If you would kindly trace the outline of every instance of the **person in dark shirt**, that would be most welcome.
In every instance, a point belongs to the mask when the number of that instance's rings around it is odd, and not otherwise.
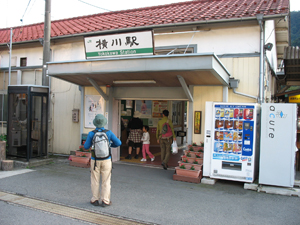
[[[132,148],[135,147],[136,149],[136,154],[135,159],[138,159],[139,157],[139,153],[142,146],[142,142],[141,141],[142,135],[143,123],[141,119],[139,118],[140,114],[139,111],[135,111],[133,117],[130,121],[128,125],[128,127],[130,130],[130,132],[127,141],[129,147],[128,150],[128,156],[125,157],[125,159],[131,159]]]

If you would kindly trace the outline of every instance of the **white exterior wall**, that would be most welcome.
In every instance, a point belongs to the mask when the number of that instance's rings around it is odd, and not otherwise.
[[[54,153],[66,154],[70,154],[70,151],[78,150],[80,145],[81,136],[80,131],[80,123],[83,123],[85,121],[80,121],[77,123],[72,122],[72,109],[79,109],[79,117],[80,119],[80,114],[85,112],[81,112],[81,92],[78,85],[75,85],[61,80],[56,78],[51,78],[51,107],[53,116],[52,133],[53,141],[51,141],[53,146],[52,151]],[[52,61],[66,61],[84,59],[84,48],[83,43],[79,42],[72,42],[74,43],[57,44],[51,45],[52,53]]]
[[[187,33],[167,35],[155,35],[155,47],[161,47],[192,44],[197,45],[197,53],[202,53],[213,52],[217,55],[230,54],[238,54],[259,53],[259,25],[240,28],[213,29],[209,31],[196,32],[193,38],[193,33]],[[78,86],[55,78],[51,78],[51,94],[50,114],[53,121],[49,136],[51,137],[49,152],[64,154],[70,154],[70,151],[77,150],[80,143],[80,123],[84,125],[84,121],[79,121],[79,123],[73,123],[71,119],[72,108],[80,109],[81,93]],[[259,57],[245,57],[243,58],[221,58],[221,61],[233,77],[241,80],[237,91],[252,95],[258,95]],[[202,111],[202,130],[201,134],[193,134],[193,141],[198,143],[203,140],[205,111],[205,101],[222,101],[223,97],[222,86],[196,86],[194,89],[194,111]],[[83,40],[77,39],[71,43],[51,44],[52,54],[52,61],[60,61],[85,60],[84,44]],[[17,56],[17,62],[20,63],[19,57],[27,57],[27,66],[42,65],[42,47],[38,48],[28,48],[20,50],[13,50],[13,56]],[[229,102],[255,102],[255,100],[233,94],[229,89]],[[8,67],[8,52],[1,52],[1,67]],[[87,87],[84,94],[99,94],[93,87]],[[33,78],[28,78],[30,81],[24,78],[22,82],[31,82]],[[83,133],[87,133],[92,129],[87,129],[83,128]],[[29,77],[27,73],[25,77]]]
[[[260,52],[260,30],[259,26],[250,26],[252,27],[235,28],[217,29],[213,29],[209,31],[204,31],[192,33],[178,34],[156,35],[155,38],[155,46],[158,47],[165,46],[180,45],[197,44],[197,53],[203,53],[212,52],[217,55],[228,54],[253,53]]]
[[[278,68],[277,59],[276,39],[275,34],[275,21],[266,21],[265,24],[265,44],[269,43],[273,43],[273,47],[271,51],[266,51],[265,73],[264,82],[265,90],[264,94],[266,102],[270,102],[272,97],[272,96],[275,92],[274,90],[276,81],[275,80],[271,74],[271,70],[273,70],[276,74]]]
[[[31,47],[20,49],[14,49],[14,45],[12,45],[12,58],[16,58],[16,66],[19,67],[20,65],[20,58],[27,57],[27,66],[33,66],[42,65],[43,53],[43,47]],[[0,63],[0,67],[8,67],[9,65],[9,48],[8,50],[4,52],[0,52],[0,56],[1,58]]]
[[[155,47],[161,47],[179,45],[197,44],[198,53],[205,53],[212,52],[217,55],[228,54],[253,53],[257,53],[260,51],[259,47],[260,45],[259,26],[248,26],[250,27],[236,28],[213,29],[208,31],[195,32],[194,38],[192,33],[179,33],[163,35],[155,35],[154,38]],[[75,40],[76,42],[60,44],[55,44],[51,43],[52,57],[52,61],[60,61],[85,60],[84,43],[83,38],[82,41]],[[20,57],[27,57],[27,66],[34,66],[42,64],[43,47],[42,47],[18,49],[16,50],[12,49],[12,56],[17,58],[17,66],[20,66]],[[8,52],[0,52],[1,59],[0,64],[1,67],[8,67],[9,63],[9,56]]]
[[[266,57],[269,62],[272,69],[275,73],[277,70],[277,52],[276,45],[275,28],[275,21],[271,21],[271,20],[265,22],[265,44],[269,43],[273,44],[273,47],[271,51],[266,51]]]
[[[237,88],[237,92],[245,94],[254,96],[258,96],[259,90],[259,57],[242,57],[238,58],[222,58],[220,59],[224,66],[235,79],[240,79],[239,87]],[[199,143],[204,141],[204,136],[205,106],[205,102],[208,101],[223,102],[223,86],[194,86],[194,103],[193,111],[202,111],[201,128],[201,134],[193,134],[193,142]],[[252,98],[246,97],[233,93],[233,89],[229,89],[228,94],[228,102],[243,103],[256,103],[257,101]],[[194,126],[192,129],[194,130]]]
[[[75,109],[80,109],[81,92],[79,90],[79,86],[54,78],[51,79],[50,108],[50,114],[53,122],[52,125],[52,130],[49,130],[50,141],[49,152],[51,153],[70,154],[70,151],[78,150],[80,143],[80,126],[81,120],[77,123],[72,122],[72,110]],[[81,113],[84,113],[80,110],[79,111],[79,119]]]

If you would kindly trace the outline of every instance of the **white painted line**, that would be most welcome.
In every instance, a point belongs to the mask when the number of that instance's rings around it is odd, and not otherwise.
[[[19,169],[21,170],[6,171],[0,171],[0,179],[13,176],[26,173],[31,172],[36,170],[26,169]]]

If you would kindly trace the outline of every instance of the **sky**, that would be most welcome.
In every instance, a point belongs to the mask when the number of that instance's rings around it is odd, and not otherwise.
[[[167,4],[188,1],[190,0],[103,0],[51,0],[51,20],[55,20],[99,13],[136,8]],[[42,22],[44,21],[45,0],[0,0],[0,7],[1,11],[0,16],[0,28],[7,28]],[[300,11],[300,0],[290,0],[291,11]]]

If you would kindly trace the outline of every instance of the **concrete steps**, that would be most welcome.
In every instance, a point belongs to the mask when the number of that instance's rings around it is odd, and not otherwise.
[[[31,168],[40,166],[50,164],[54,162],[52,158],[39,158],[31,159],[29,162],[24,159],[12,158],[10,158],[8,159],[13,161],[13,169],[20,168]]]

